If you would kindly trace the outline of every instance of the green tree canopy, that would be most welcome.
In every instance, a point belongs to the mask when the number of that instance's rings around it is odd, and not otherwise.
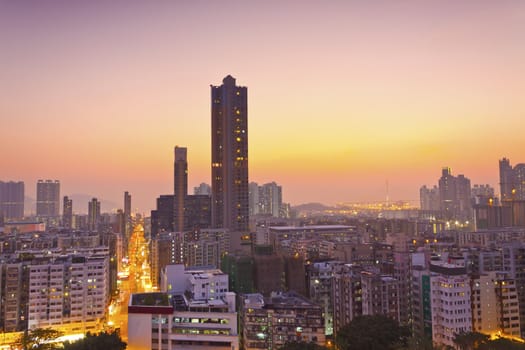
[[[52,341],[63,335],[60,331],[49,328],[35,328],[37,329],[29,330],[20,337],[16,343],[18,346],[25,350],[54,350],[60,348],[60,344],[53,342]]]
[[[525,350],[525,343],[513,341],[508,339],[502,338],[498,338],[493,340],[489,340],[485,343],[480,345],[475,349],[484,350]]]
[[[279,348],[279,350],[325,350],[328,349],[324,346],[319,345],[313,342],[307,343],[308,342],[298,341],[293,341],[295,342],[290,342],[284,343],[286,344]]]
[[[98,334],[92,334],[88,332],[85,337],[77,341],[70,343],[64,343],[64,350],[96,350],[100,349],[109,350],[126,350],[127,344],[121,340],[120,335],[116,332],[102,332]]]
[[[407,327],[402,327],[395,321],[383,315],[375,315],[373,316],[361,316],[357,317],[348,324],[342,327],[337,333],[335,342],[339,350],[389,350],[396,349],[407,346],[407,342],[410,332]]]
[[[490,337],[488,335],[476,332],[465,332],[456,334],[453,341],[457,345],[458,345],[461,350],[470,350],[477,349],[480,345],[485,343],[489,341]]]

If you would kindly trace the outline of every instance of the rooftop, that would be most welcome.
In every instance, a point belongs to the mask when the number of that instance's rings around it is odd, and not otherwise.
[[[140,293],[138,294],[133,294],[129,304],[132,306],[170,306],[168,294],[164,293]]]

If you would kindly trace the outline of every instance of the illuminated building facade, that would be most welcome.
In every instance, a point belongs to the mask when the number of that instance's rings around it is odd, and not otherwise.
[[[214,228],[226,228],[236,232],[244,232],[248,230],[249,218],[248,179],[248,148],[247,87],[236,86],[236,80],[231,76],[224,77],[222,86],[211,86],[212,158],[212,224]]]
[[[27,310],[29,299],[28,291],[29,275],[28,262],[22,262],[14,261],[4,264],[0,263],[0,297],[2,301],[0,305],[0,326],[3,332],[17,332],[27,329]]]
[[[239,339],[237,331],[237,314],[235,310],[235,293],[228,293],[228,297],[224,300],[198,301],[190,300],[182,294],[172,295],[170,296],[166,293],[145,293],[141,294],[132,294],[128,308],[128,350],[137,350],[207,349],[228,350],[239,350]]]
[[[367,271],[363,271],[361,275],[362,301],[362,309],[363,315],[384,315],[398,322],[400,321],[399,297],[399,281],[391,276]]]
[[[362,300],[361,277],[361,267],[349,264],[345,264],[339,271],[335,272],[331,281],[333,312],[333,333],[336,334],[338,330],[350,322],[356,317],[362,315]]]
[[[319,345],[325,345],[325,335],[324,322],[322,314],[322,308],[304,297],[294,292],[274,293],[269,297],[265,298],[259,293],[242,295],[240,309],[240,324],[242,331],[241,342],[245,350],[262,349],[280,349],[286,342],[301,341],[307,343],[313,342]]]
[[[29,268],[29,298],[28,329],[51,327],[59,329],[67,333],[82,333],[95,330],[97,325],[104,316],[109,296],[109,261],[107,255],[94,256],[83,256],[70,255],[47,258],[42,258],[32,264]]]
[[[454,339],[456,334],[458,334],[472,331],[472,317],[471,296],[470,279],[467,273],[464,265],[444,263],[445,262],[434,262],[430,264],[431,304],[432,326],[432,339],[434,343],[455,347]]]
[[[499,161],[500,185],[501,201],[521,200],[525,200],[525,164],[523,163],[517,164],[516,166],[512,167],[509,159],[504,158]]]

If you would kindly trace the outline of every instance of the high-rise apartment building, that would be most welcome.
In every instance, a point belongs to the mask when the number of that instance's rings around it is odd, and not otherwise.
[[[439,190],[437,186],[433,186],[431,189],[426,186],[422,186],[420,189],[420,206],[421,210],[427,211],[438,212],[440,209]]]
[[[248,230],[249,205],[248,200],[248,145],[247,88],[236,85],[236,80],[231,76],[224,77],[222,86],[211,86],[212,155],[212,225],[216,228],[227,228],[233,231],[243,232]]]
[[[187,148],[175,146],[174,153],[175,158],[174,163],[174,226],[175,224],[174,230],[181,233],[184,229],[185,200],[187,195],[188,183],[188,171],[187,152]]]
[[[81,332],[94,331],[104,316],[109,295],[108,286],[109,268],[107,256],[91,256],[70,255],[66,256],[46,258],[33,262],[29,269],[29,298],[31,302],[28,309],[28,329],[58,326],[67,333],[76,330]]]
[[[399,281],[394,278],[390,275],[385,275],[367,271],[363,271],[361,275],[362,301],[362,311],[363,315],[384,315],[398,322],[400,321],[399,297]]]
[[[505,158],[499,161],[500,181],[501,201],[518,200],[525,200],[525,164],[523,163],[517,164],[516,166],[512,167],[509,159]]]
[[[27,322],[28,318],[27,311],[29,303],[28,287],[29,283],[28,262],[12,261],[14,262],[0,263],[0,296],[2,301],[0,304],[0,326],[3,332],[18,332],[27,329]]]
[[[453,176],[449,167],[442,168],[442,175],[439,181],[438,187],[430,189],[425,186],[421,187],[420,194],[421,210],[434,210],[437,208],[444,219],[449,220],[458,220],[463,222],[471,220],[472,216],[472,206],[471,185],[470,180],[463,175]]]
[[[0,217],[7,219],[18,219],[24,217],[24,198],[25,194],[24,187],[24,182],[15,182],[11,181],[7,182],[0,181]]]
[[[63,216],[62,220],[64,228],[72,228],[73,220],[73,201],[68,196],[64,196],[63,201]]]
[[[55,217],[59,216],[60,200],[60,182],[57,180],[38,180],[37,185],[37,194],[36,211],[36,215],[42,217]]]
[[[282,187],[273,182],[264,184],[260,187],[257,183],[253,182],[249,184],[249,211],[250,215],[265,215],[275,217],[284,217],[282,210],[283,206],[282,199]]]
[[[97,198],[93,198],[88,204],[88,229],[92,231],[96,231],[98,229],[98,225],[100,222],[100,202]]]
[[[435,343],[453,347],[455,346],[454,339],[455,335],[472,331],[472,310],[470,280],[465,267],[460,265],[439,262],[430,266],[431,275],[430,278],[430,285],[432,328],[432,339]]]
[[[132,228],[131,227],[131,195],[127,190],[124,194],[124,213],[123,211],[124,217],[124,232],[126,240],[129,240]]]
[[[162,232],[172,232],[174,225],[174,195],[160,195],[156,201],[156,210],[151,210],[151,236],[154,237],[158,234]]]
[[[199,186],[195,187],[194,188],[194,195],[204,195],[211,196],[211,186],[205,183],[201,183]]]
[[[293,291],[273,293],[268,298],[258,293],[242,295],[239,314],[240,326],[242,334],[242,346],[245,350],[266,349],[278,349],[282,347],[288,342],[316,343],[318,345],[325,345],[325,333],[322,307]]]

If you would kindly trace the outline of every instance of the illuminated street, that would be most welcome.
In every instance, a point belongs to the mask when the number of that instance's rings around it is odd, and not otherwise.
[[[119,278],[118,282],[120,293],[119,298],[114,301],[109,307],[108,314],[108,325],[113,328],[120,329],[120,333],[123,341],[127,341],[128,333],[127,319],[128,315],[127,311],[130,294],[135,293],[147,292],[151,291],[151,286],[148,244],[144,237],[144,230],[141,223],[137,223],[134,227],[128,246],[128,258],[124,260],[121,266],[121,270],[118,274]]]

